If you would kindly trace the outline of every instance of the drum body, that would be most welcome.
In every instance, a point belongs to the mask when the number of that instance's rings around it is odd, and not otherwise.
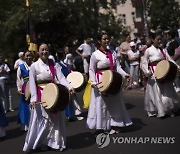
[[[43,102],[42,104],[45,109],[53,111],[63,111],[66,107],[68,105],[69,99],[69,94],[68,89],[64,86],[60,84],[48,83],[50,84],[47,84],[44,88],[42,92],[41,98],[41,102]]]
[[[178,70],[176,65],[175,64],[171,62],[166,60],[163,60],[159,62],[156,67],[154,73],[156,80],[162,83],[169,82],[170,82],[174,81],[176,77],[177,71]]]
[[[29,101],[30,97],[30,93],[29,80],[26,84],[25,93],[24,91],[25,96],[25,100],[28,101]]]
[[[80,92],[80,91],[84,90],[86,84],[85,79],[82,73],[75,71],[76,72],[71,72],[67,77],[67,81],[72,85],[76,92]]]
[[[104,71],[101,77],[99,83],[101,83],[97,85],[97,86],[99,90],[102,94],[111,95],[116,95],[120,90],[122,86],[123,81],[122,77],[119,73],[109,70],[105,70],[107,71]]]

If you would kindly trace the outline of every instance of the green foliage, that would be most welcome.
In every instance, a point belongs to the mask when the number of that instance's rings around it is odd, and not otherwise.
[[[151,29],[155,29],[159,26],[164,30],[168,30],[172,28],[177,28],[178,24],[178,22],[180,19],[180,7],[177,1],[176,3],[175,0],[149,0],[148,3],[147,9],[148,13],[149,18],[150,16],[150,21],[149,25]]]
[[[54,50],[59,47],[63,47],[67,43],[72,46],[75,46],[83,42],[84,38],[87,36],[96,39],[97,33],[103,30],[107,31],[111,35],[113,35],[115,39],[119,39],[121,32],[123,28],[120,21],[116,20],[112,12],[112,11],[120,1],[116,0],[112,1],[110,4],[108,0],[44,0],[30,0],[30,9],[32,17],[37,39],[38,42],[45,42],[50,43]],[[1,5],[0,8],[0,27],[0,40],[1,42],[0,47],[0,51],[7,51],[12,54],[17,54],[18,50],[22,48],[27,48],[25,41],[26,30],[25,23],[27,16],[27,12],[28,10],[25,5],[25,1],[19,0],[14,1],[10,0],[0,0]],[[99,14],[100,8],[104,8],[107,12],[107,14]]]

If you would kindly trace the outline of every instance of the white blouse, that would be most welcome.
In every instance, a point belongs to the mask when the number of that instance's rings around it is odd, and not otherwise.
[[[37,81],[51,81],[52,79],[52,75],[48,64],[44,63],[40,58],[38,60],[31,65],[29,76],[30,86],[31,98],[31,102],[36,102],[38,100],[37,97],[37,90],[36,85]],[[69,89],[72,89],[72,87],[69,83],[65,78],[61,71],[61,66],[57,64],[56,64],[54,68],[55,68],[55,78],[54,82],[58,84],[61,84],[65,86]]]
[[[96,50],[95,53],[94,51],[91,57],[89,70],[89,74],[91,81],[92,84],[96,84],[96,70],[98,69],[100,70],[105,68],[110,67],[110,63],[109,59],[106,54],[102,53],[100,50]],[[122,75],[124,79],[127,74],[121,67],[119,63],[119,59],[118,61],[117,56],[115,52],[114,51],[112,55],[113,59],[113,63],[115,68],[115,72],[116,71]]]
[[[149,76],[147,75],[151,72],[150,71],[148,67],[148,64],[154,62],[159,61],[164,59],[163,54],[162,54],[160,49],[153,46],[153,45],[150,47],[146,49],[148,50],[146,50],[142,59],[142,60],[141,64],[142,63],[141,67],[146,76]],[[166,59],[176,64],[177,65],[172,59],[169,55],[166,50],[163,50],[163,51],[165,55]]]

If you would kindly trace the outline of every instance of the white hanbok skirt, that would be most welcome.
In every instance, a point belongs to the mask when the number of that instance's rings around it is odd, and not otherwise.
[[[145,110],[149,112],[157,113],[157,117],[162,117],[166,114],[176,109],[179,103],[179,99],[177,94],[173,85],[173,83],[167,83],[161,84],[156,81],[155,81],[153,77],[149,78],[148,77],[147,87],[146,85],[145,100],[144,99],[145,106]]]
[[[121,92],[114,96],[104,96],[100,94],[97,88],[92,88],[91,93],[91,97],[90,104],[88,112],[87,123],[87,127],[91,129],[100,129],[107,130],[111,128],[111,126],[115,126],[120,127],[128,126],[132,124],[132,122],[127,112],[123,99]]]
[[[36,108],[31,110],[31,114],[28,132],[27,133],[24,146],[23,149],[23,151],[28,151],[31,149],[36,149],[36,148],[41,146],[42,145],[46,145],[50,147],[55,149],[66,148],[66,140],[65,123],[65,119],[64,112],[60,112],[54,113],[46,111],[42,106],[42,105],[39,104],[34,107]]]

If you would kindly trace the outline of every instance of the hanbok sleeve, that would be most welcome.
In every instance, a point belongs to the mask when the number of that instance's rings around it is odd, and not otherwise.
[[[117,72],[122,75],[122,76],[125,80],[125,76],[129,75],[122,69],[122,68],[118,59],[116,58],[115,57],[116,68]]]
[[[73,88],[66,79],[62,72],[61,71],[61,67],[57,62],[55,66],[56,72],[56,76],[60,84],[61,84],[68,88],[69,90]]]
[[[146,76],[148,76],[150,72],[148,67],[149,57],[148,50],[146,50],[143,57],[141,61],[141,68],[145,75]]]
[[[91,81],[91,84],[96,84],[96,72],[97,64],[97,60],[94,54],[93,53],[90,59],[89,72],[89,77]]]
[[[22,90],[22,85],[23,85],[21,76],[21,72],[20,67],[18,67],[17,72],[17,76],[16,83],[18,91]]]
[[[29,81],[30,89],[31,97],[30,102],[37,102],[38,98],[37,94],[36,79],[36,71],[34,65],[32,64],[30,68],[29,75]]]

